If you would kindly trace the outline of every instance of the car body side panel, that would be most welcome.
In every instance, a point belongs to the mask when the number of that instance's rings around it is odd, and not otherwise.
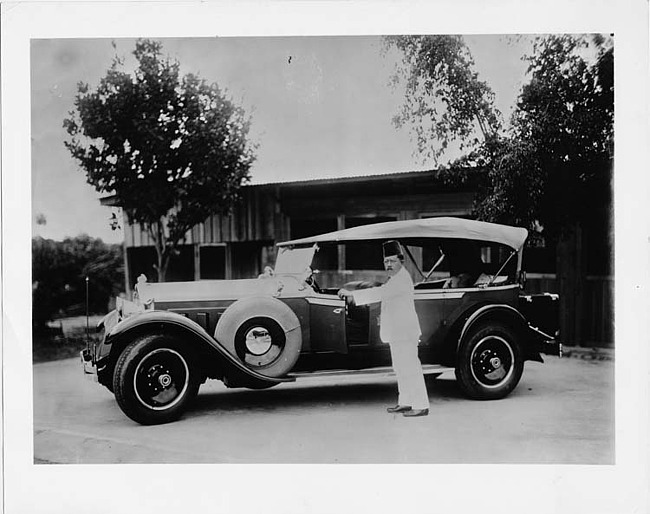
[[[495,305],[507,305],[515,309],[518,303],[519,288],[517,284],[512,285],[482,288],[455,289],[456,295],[448,297],[448,314],[446,320],[446,324],[450,326],[455,324],[460,319],[461,319],[481,306],[486,304]]]
[[[369,341],[371,345],[375,346],[385,344],[381,341],[380,334],[380,311],[381,307],[379,303],[368,305],[369,331]]]
[[[200,301],[159,301],[155,302],[155,310],[174,312],[186,317],[200,325],[208,334],[213,334],[219,319],[223,313],[233,302],[230,300],[204,300]]]
[[[485,320],[489,322],[503,322],[508,324],[518,331],[525,360],[544,362],[540,354],[562,355],[562,347],[560,343],[531,328],[525,317],[517,308],[507,304],[484,304],[474,309],[464,322],[458,337],[457,343],[458,345],[474,326]]]
[[[195,322],[199,325],[209,334],[214,334],[219,319],[230,305],[231,305],[237,300],[222,300],[182,301],[155,301],[155,310],[175,312]],[[299,297],[279,298],[279,300],[285,303],[294,311],[300,322],[302,333],[303,351],[310,351],[309,309],[304,296]]]
[[[449,297],[457,294],[454,291],[437,289],[438,290],[415,290],[415,304],[421,330],[420,345],[426,347],[431,346],[434,342],[442,340],[441,335],[445,330],[446,326],[446,322],[449,312]]]
[[[491,304],[482,306],[472,313],[466,321],[460,334],[459,341],[460,342],[475,324],[484,319],[493,319],[496,312],[497,314],[508,316],[504,319],[511,319],[513,322],[518,324],[517,328],[523,329],[527,325],[525,319],[520,312],[510,305],[504,304]]]
[[[302,333],[302,348],[301,353],[311,352],[312,350],[310,330],[310,312],[308,303],[305,296],[298,297],[280,298],[278,299],[286,304],[294,313],[297,317],[299,321]]]

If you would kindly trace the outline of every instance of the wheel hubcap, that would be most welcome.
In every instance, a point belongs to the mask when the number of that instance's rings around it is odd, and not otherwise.
[[[490,361],[491,366],[496,369],[501,367],[501,360],[497,357],[493,357]]]
[[[470,359],[471,363],[471,371],[473,378],[483,386],[487,388],[497,388],[510,378],[514,371],[514,354],[511,346],[509,342],[501,336],[493,335],[489,335],[480,340],[476,345],[472,351]]]
[[[274,345],[270,334],[267,329],[260,327],[255,327],[246,332],[246,348],[248,353],[259,356],[265,354]]]
[[[172,407],[179,402],[189,385],[190,372],[186,361],[181,354],[171,349],[166,348],[154,350],[141,359],[135,371],[133,383],[135,394],[139,402],[146,407],[153,410],[164,410]]]
[[[274,362],[281,353],[283,341],[275,340],[271,332],[265,327],[261,325],[255,325],[245,331],[243,343],[238,351],[239,355],[246,364],[252,367],[264,367]]]

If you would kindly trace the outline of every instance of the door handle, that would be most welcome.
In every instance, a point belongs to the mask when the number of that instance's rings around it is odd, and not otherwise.
[[[333,310],[333,313],[336,314],[340,314],[343,310],[343,308],[337,308]]]

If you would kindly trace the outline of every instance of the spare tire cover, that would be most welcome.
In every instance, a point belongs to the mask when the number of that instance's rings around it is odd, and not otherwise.
[[[271,377],[279,377],[287,374],[294,366],[300,354],[302,343],[302,335],[300,323],[296,315],[286,304],[274,298],[264,297],[248,297],[237,301],[227,308],[220,318],[215,329],[215,339],[247,366],[261,374]]]

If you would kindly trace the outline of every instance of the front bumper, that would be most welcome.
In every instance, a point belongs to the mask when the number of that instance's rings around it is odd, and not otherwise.
[[[85,349],[80,352],[80,356],[83,367],[84,374],[86,375],[93,376],[96,381],[97,379],[97,369],[93,361],[92,354],[89,349]]]

